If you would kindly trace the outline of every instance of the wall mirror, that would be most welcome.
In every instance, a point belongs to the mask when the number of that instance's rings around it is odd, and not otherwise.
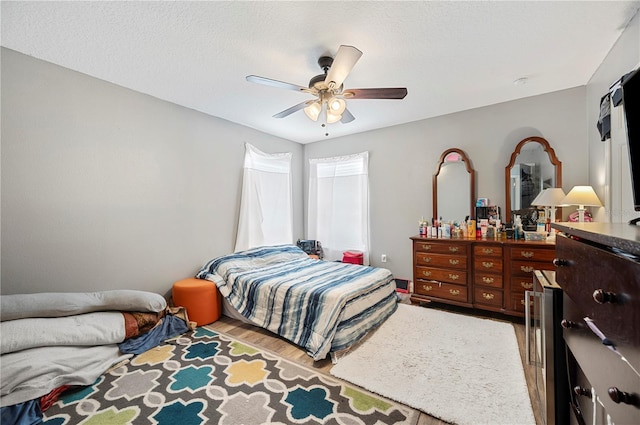
[[[519,142],[511,156],[510,161],[505,170],[505,197],[507,208],[505,208],[505,221],[510,222],[514,211],[526,210],[531,207],[531,203],[543,189],[555,187],[562,187],[562,165],[546,139],[539,137],[529,137]]]
[[[467,216],[473,216],[475,201],[475,172],[469,159],[464,151],[456,148],[451,148],[444,151],[440,157],[436,171],[433,177],[433,217],[460,222]]]

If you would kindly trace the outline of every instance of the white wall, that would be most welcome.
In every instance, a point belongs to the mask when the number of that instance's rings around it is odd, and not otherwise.
[[[515,147],[522,139],[532,136],[545,137],[554,149],[563,167],[563,186],[566,191],[574,185],[583,184],[588,178],[587,124],[584,111],[586,88],[582,87],[471,110],[352,136],[305,145],[305,171],[309,159],[370,151],[371,227],[371,265],[388,267],[396,277],[412,278],[412,254],[410,237],[418,234],[418,221],[422,216],[432,218],[432,177],[441,153],[448,148],[457,147],[466,152],[476,170],[477,196],[489,198],[491,203],[505,208],[505,168]],[[381,263],[380,256],[384,253],[388,258],[388,263]]]
[[[606,208],[595,209],[595,218],[599,221],[625,222],[640,215],[633,210],[632,194],[630,184],[629,163],[625,130],[622,119],[621,108],[612,108],[612,139],[602,142],[596,126],[600,110],[599,106],[601,97],[609,91],[609,87],[623,75],[640,66],[640,12],[635,15],[623,33],[592,77],[587,86],[587,97],[586,110],[588,125],[588,142],[590,156],[589,167],[589,184],[593,186]]]
[[[87,291],[123,288],[147,290],[165,294],[175,280],[191,276],[210,258],[233,251],[236,233],[245,142],[249,142],[265,152],[293,152],[294,237],[302,237],[302,146],[294,143],[163,101],[3,48],[1,52],[2,104],[1,162],[2,224],[1,234],[2,250],[1,290],[3,294],[60,291]]]

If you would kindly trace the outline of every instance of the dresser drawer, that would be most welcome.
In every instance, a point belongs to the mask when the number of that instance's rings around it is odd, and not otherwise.
[[[510,295],[508,309],[512,311],[517,312],[524,314],[527,303],[524,292],[520,293],[516,293],[512,292]],[[529,309],[533,314],[533,309],[534,305],[533,300],[529,300],[528,305]]]
[[[502,258],[503,252],[502,247],[498,245],[494,245],[476,244],[473,250],[475,256],[493,257],[497,257]]]
[[[498,290],[491,289],[485,288],[474,288],[474,303],[488,305],[500,308],[502,308],[503,300],[503,295],[502,291]]]
[[[533,272],[531,275],[523,276],[512,276],[511,281],[511,291],[515,293],[523,293],[528,290],[532,290],[534,285],[533,280]]]
[[[493,274],[488,272],[486,273],[476,271],[474,274],[474,284],[476,285],[492,287],[497,288],[503,288],[503,274]]]
[[[466,286],[457,285],[438,282],[418,280],[414,287],[414,291],[418,294],[439,298],[462,302],[467,302],[467,295],[468,295]]]
[[[502,273],[503,266],[503,262],[502,258],[484,257],[475,257],[474,262],[474,271],[479,272],[485,272]]]
[[[554,262],[544,262],[522,261],[511,261],[511,267],[510,274],[513,276],[523,276],[533,278],[533,270],[555,270]]]
[[[466,270],[467,268],[467,257],[459,255],[436,254],[430,253],[416,252],[416,265],[422,266],[439,267],[452,268]]]
[[[416,267],[416,279],[434,280],[436,281],[452,283],[463,285],[467,285],[467,273],[463,270],[449,270],[425,267]]]
[[[563,301],[563,319],[569,323],[570,327],[563,329],[563,336],[568,347],[589,380],[607,411],[615,420],[615,424],[640,424],[640,376],[636,375],[630,366],[621,360],[619,356],[609,350],[593,332],[589,329],[584,320],[585,312],[565,294]],[[611,388],[616,388],[621,391],[631,394],[636,398],[636,406],[623,403],[615,403],[608,394]],[[627,359],[633,364],[632,359]]]
[[[594,320],[598,327],[618,348],[628,360],[640,366],[640,264],[633,260],[593,246],[560,236],[557,240],[557,255],[559,262],[555,279],[572,301],[576,303],[584,314]]]
[[[512,246],[510,252],[512,261],[524,260],[529,261],[543,262],[552,263],[555,257],[555,250],[551,248],[545,248],[529,246]]]
[[[466,255],[466,244],[446,241],[441,241],[436,242],[420,241],[416,241],[414,245],[417,252],[426,252],[444,254],[455,254]]]

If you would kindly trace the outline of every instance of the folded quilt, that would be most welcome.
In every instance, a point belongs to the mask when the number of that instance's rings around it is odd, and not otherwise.
[[[31,348],[49,346],[88,346],[112,344],[116,344],[124,341],[126,336],[125,327],[125,322],[122,312],[95,312],[65,317],[53,318],[29,318],[0,322],[0,354],[10,353]]]
[[[76,293],[43,293],[6,295],[0,296],[0,321],[4,321],[27,318],[40,317],[62,317],[98,311],[124,311],[147,312],[161,312],[167,307],[166,300],[159,294],[144,291],[130,290],[112,290],[107,291]]]

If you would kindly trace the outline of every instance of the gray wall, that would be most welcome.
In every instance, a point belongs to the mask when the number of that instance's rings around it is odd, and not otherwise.
[[[191,276],[209,259],[232,251],[235,240],[245,141],[265,152],[293,152],[294,237],[303,234],[302,145],[281,139],[148,96],[2,48],[2,133],[1,152],[2,234],[2,294],[60,291],[86,291],[127,288],[166,293],[175,280]]]
[[[466,152],[476,170],[477,196],[489,198],[490,202],[504,209],[505,197],[504,173],[512,152],[519,141],[530,136],[542,136],[550,142],[563,166],[563,186],[566,191],[576,184],[584,184],[588,177],[587,163],[586,124],[584,109],[586,88],[572,89],[471,110],[352,136],[306,145],[305,154],[305,178],[308,178],[307,159],[367,151],[370,153],[371,265],[389,268],[396,277],[412,278],[412,254],[410,237],[418,234],[418,220],[423,216],[430,219],[432,215],[432,177],[441,153],[448,148],[457,147]],[[381,254],[387,254],[388,263],[380,263]]]

